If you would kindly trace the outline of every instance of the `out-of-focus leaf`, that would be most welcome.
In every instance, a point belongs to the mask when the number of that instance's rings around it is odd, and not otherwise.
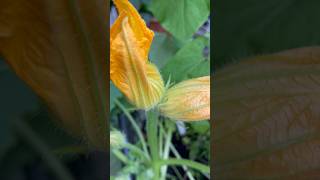
[[[210,10],[210,0],[196,0],[198,1],[192,0],[153,0],[150,5],[150,9],[154,15],[164,28],[170,32],[176,37],[181,40],[190,39],[192,36],[208,18]]]
[[[320,41],[320,13],[319,9],[320,5],[320,1],[316,0],[301,1],[289,0],[270,0],[266,1],[260,0],[220,0],[213,1],[214,13],[214,20],[212,21],[214,29],[214,52],[213,54],[215,67],[223,65],[233,60],[249,56],[275,52],[283,50],[305,46],[310,46],[319,45]]]
[[[136,9],[139,9],[142,3],[141,0],[131,0],[129,1],[133,4]]]
[[[173,57],[169,59],[167,64],[162,68],[162,72],[161,72],[165,80],[167,80],[170,75],[171,81],[176,83],[186,79],[203,76],[208,75],[210,71],[210,66],[203,66],[203,64],[209,64],[209,61],[205,59],[204,55],[203,54],[204,47],[208,44],[208,40],[200,37],[196,39],[192,41],[191,41],[181,48]]]
[[[70,133],[83,137],[88,143],[97,147],[101,147],[106,148],[107,137],[106,136],[107,109],[106,66],[107,35],[108,31],[106,18],[107,14],[106,10],[108,3],[102,0],[83,1],[61,0],[52,1],[32,0],[28,1],[20,0],[16,1],[2,0],[0,3],[0,53],[11,66],[18,76],[26,82],[48,105],[53,110]]]
[[[195,132],[202,134],[207,133],[205,132],[209,131],[210,127],[210,125],[209,121],[198,121],[196,122],[190,123],[190,125]]]
[[[119,90],[115,87],[111,81],[110,82],[110,95],[109,99],[110,97],[110,102],[109,107],[110,105],[110,110],[112,110],[115,106],[115,102],[114,104],[115,99],[116,99],[122,96],[122,95]]]
[[[110,156],[109,154],[110,160],[110,176],[114,176],[115,175],[120,171],[121,171],[121,161],[116,158],[113,153],[110,152]]]
[[[118,15],[117,11],[115,6],[111,6],[113,7],[110,7],[110,15],[109,24],[111,27],[116,19],[117,19]]]
[[[213,101],[214,105],[214,129],[213,142],[215,179],[289,179],[295,178],[306,179],[320,179],[320,153],[319,149],[320,141],[320,47],[311,47],[291,50],[271,55],[254,57],[226,67],[216,72],[214,79]]]
[[[36,110],[38,107],[38,99],[34,93],[11,71],[6,63],[0,58],[0,87],[1,85],[0,92],[0,163],[1,165],[2,157],[18,142],[12,130],[11,126],[10,121],[17,116],[21,116],[27,112]]]
[[[155,33],[155,36],[152,43],[149,55],[150,56],[150,60],[157,65],[158,68],[161,68],[167,63],[168,59],[172,57],[178,50],[178,46],[174,39],[170,36],[164,33]]]
[[[209,75],[210,73],[210,61],[208,59],[204,59],[198,64],[189,72],[188,77],[189,77],[188,79],[195,77],[199,77]]]

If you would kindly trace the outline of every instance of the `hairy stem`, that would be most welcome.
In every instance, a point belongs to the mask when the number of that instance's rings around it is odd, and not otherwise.
[[[155,110],[151,110],[146,112],[147,120],[147,131],[149,147],[150,147],[152,161],[154,174],[154,180],[159,180],[160,174],[160,167],[157,162],[159,161],[158,141],[158,112]]]
[[[150,156],[148,151],[146,142],[141,131],[139,127],[127,109],[123,106],[119,100],[115,99],[114,101],[117,106],[121,109],[126,116],[133,127],[138,136],[139,139],[142,144],[143,148],[143,149],[145,153],[149,160],[150,158]]]

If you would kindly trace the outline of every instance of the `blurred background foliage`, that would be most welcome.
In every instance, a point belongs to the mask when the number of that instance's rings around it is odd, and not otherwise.
[[[287,0],[283,1],[275,0],[264,1],[248,0],[241,1],[231,0],[225,0],[223,1],[215,1],[212,3],[214,11],[213,22],[213,43],[214,52],[212,55],[214,59],[213,66],[216,69],[226,64],[234,62],[250,56],[267,54],[289,49],[301,47],[319,45],[320,43],[320,34],[318,33],[320,29],[319,16],[319,1],[315,0],[303,1]]]
[[[157,65],[166,83],[170,79],[170,83],[177,83],[183,80],[208,75],[210,74],[210,22],[209,18],[210,12],[210,0],[200,0],[196,1],[190,0],[169,1],[165,0],[130,0],[144,19],[149,27],[155,32],[149,55],[150,61]],[[210,154],[210,126],[209,121],[191,123],[175,122],[176,126],[174,129],[173,142],[177,150],[183,158],[197,161],[205,164],[209,164]],[[112,119],[111,126],[120,130],[126,135],[128,142],[135,144],[137,140],[129,122],[121,111],[114,102],[116,98],[128,109],[143,131],[144,131],[145,119],[143,112],[135,110],[110,81],[110,108]],[[121,178],[130,179],[132,174],[138,174],[137,179],[149,179],[148,170],[144,168],[141,164],[134,164],[131,166],[123,166],[110,152],[111,160],[111,175],[115,178]],[[179,167],[169,168],[169,177],[172,179],[183,179],[187,178],[183,169]],[[111,4],[110,24],[112,24],[117,16],[116,8]],[[208,176],[196,171],[192,171],[196,179],[208,179]],[[131,156],[130,152],[125,151],[126,156]]]
[[[103,118],[102,124],[96,123],[101,112],[96,109],[102,109],[105,114],[107,108],[93,103],[92,89],[98,88],[96,82],[100,80],[105,82],[105,75],[98,78],[88,71],[93,70],[95,74],[99,74],[106,66],[107,33],[107,21],[103,18],[106,12],[106,1],[97,0],[93,1],[50,1],[32,0],[28,1],[20,0],[16,1],[4,0],[0,3],[0,135],[0,180],[25,180],[29,179],[36,180],[57,179],[61,180],[82,179],[107,179],[109,165],[107,152],[98,151],[90,144],[96,141],[95,146],[106,147],[107,141],[107,118]],[[102,88],[107,84],[99,83],[102,94],[107,94],[107,90]],[[106,96],[94,102],[103,102],[107,100]],[[78,137],[70,136],[78,131]],[[55,111],[55,115],[47,109]],[[98,39],[94,42],[91,38]],[[80,134],[84,137],[79,138]]]
[[[318,170],[320,166],[319,141],[319,87],[320,57],[319,53],[320,37],[320,13],[319,9],[320,1],[315,0],[305,1],[286,0],[282,1],[278,0],[263,1],[251,0],[238,1],[234,0],[225,0],[221,1],[213,1],[213,34],[212,55],[214,59],[212,63],[214,72],[213,90],[214,122],[214,132],[212,138],[214,179],[320,179],[320,174]]]
[[[42,101],[23,81],[18,78],[15,74],[1,58],[0,61],[0,84],[1,82],[0,94],[0,179],[7,180],[23,180],[32,179],[39,180],[68,179],[104,179],[107,175],[105,169],[107,165],[107,156],[101,152],[92,152],[88,151],[86,146],[82,144],[79,140],[73,138],[54,122],[55,117],[48,111],[46,106]]]

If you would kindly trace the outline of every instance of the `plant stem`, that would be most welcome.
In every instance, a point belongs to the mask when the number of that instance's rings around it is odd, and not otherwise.
[[[149,160],[150,158],[150,157],[147,147],[146,142],[139,127],[127,109],[123,106],[119,100],[115,99],[114,101],[117,106],[121,109],[126,116],[136,132],[138,136],[140,141],[141,141],[143,148],[143,149],[145,153]]]
[[[121,151],[117,149],[113,149],[112,151],[115,156],[124,163],[127,164],[129,164],[129,160]]]
[[[150,147],[152,161],[154,174],[154,180],[159,180],[160,174],[160,166],[158,163],[159,159],[158,144],[158,112],[155,110],[151,110],[146,112],[147,122],[147,131],[149,147]]]
[[[178,151],[176,149],[173,144],[170,144],[170,148],[173,153],[176,157],[176,158],[181,159],[182,158]],[[190,180],[195,180],[195,179],[192,174],[185,165],[184,167],[183,165],[183,168],[186,172],[187,175]]]
[[[126,148],[139,155],[146,161],[149,162],[147,161],[151,161],[150,160],[146,154],[138,148],[135,146],[129,143],[127,143],[123,145],[122,144],[123,148]]]
[[[163,133],[168,135],[164,135],[167,137],[165,137],[166,139],[164,150],[163,157],[164,161],[166,159],[168,159],[170,150],[171,138],[172,140],[173,127],[171,126],[169,126],[167,133]],[[165,180],[166,176],[167,168],[167,166],[163,166],[162,168],[161,166],[161,171],[162,177],[161,179]]]
[[[163,157],[163,140],[165,135],[164,132],[163,127],[161,123],[159,123],[160,128],[159,135],[159,156],[162,157]]]
[[[210,167],[206,165],[190,160],[184,159],[168,159],[166,160],[159,160],[158,163],[159,166],[168,165],[177,165],[184,166],[184,165],[195,169],[206,173],[210,173]]]
[[[49,169],[53,171],[57,178],[57,179],[72,180],[74,180],[72,176],[68,171],[54,155],[49,149],[46,145],[33,131],[24,121],[24,120],[19,119],[15,119],[14,121],[13,119],[13,125],[14,129],[20,137],[32,147],[43,159],[44,163],[46,163]]]
[[[172,168],[174,172],[179,180],[184,180],[184,178],[181,174],[177,168],[178,167],[173,166]],[[171,175],[169,174],[165,176],[167,177],[167,178]]]

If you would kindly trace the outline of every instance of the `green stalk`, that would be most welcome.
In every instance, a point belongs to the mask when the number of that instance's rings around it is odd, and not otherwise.
[[[135,146],[129,143],[124,144],[122,146],[123,148],[127,148],[128,149],[134,153],[138,154],[143,159],[147,162],[151,161],[150,160],[148,156],[141,150]]]
[[[162,157],[163,157],[163,140],[165,135],[164,132],[163,127],[161,123],[159,123],[160,128],[159,135],[159,156]]]
[[[123,106],[119,100],[115,99],[114,102],[123,112],[126,116],[133,127],[138,136],[140,141],[141,141],[143,148],[143,149],[145,153],[149,160],[150,158],[150,157],[147,147],[146,142],[139,127],[127,109]]]
[[[210,173],[210,167],[206,165],[190,160],[184,159],[169,159],[165,160],[159,160],[158,162],[158,166],[169,165],[174,165],[187,166],[195,169],[205,173]]]
[[[160,174],[160,166],[158,163],[158,161],[160,161],[159,157],[158,146],[158,112],[154,110],[151,110],[146,112],[147,122],[147,129],[148,141],[151,153],[151,157],[153,166],[154,176],[154,180],[159,180]]]
[[[182,158],[178,151],[176,149],[173,144],[170,144],[170,148],[173,153],[176,157],[176,158],[181,159]],[[195,179],[192,174],[185,165],[184,167],[183,165],[183,168],[186,172],[187,175],[190,180],[195,180]]]
[[[129,159],[118,149],[113,149],[112,151],[115,156],[125,164],[129,164]]]
[[[184,178],[181,174],[177,168],[178,167],[173,166],[172,168],[174,172],[178,178],[180,180],[184,180]],[[167,175],[166,176],[166,177],[170,177],[170,174],[169,174]],[[171,176],[172,176],[172,175],[171,174]]]
[[[171,138],[172,140],[173,127],[171,126],[169,126],[168,131],[169,132],[163,134],[167,134],[165,138],[166,138],[164,150],[163,157],[164,160],[168,159],[170,150]],[[167,168],[166,164],[165,166],[161,167],[162,180],[165,180],[166,176]]]

